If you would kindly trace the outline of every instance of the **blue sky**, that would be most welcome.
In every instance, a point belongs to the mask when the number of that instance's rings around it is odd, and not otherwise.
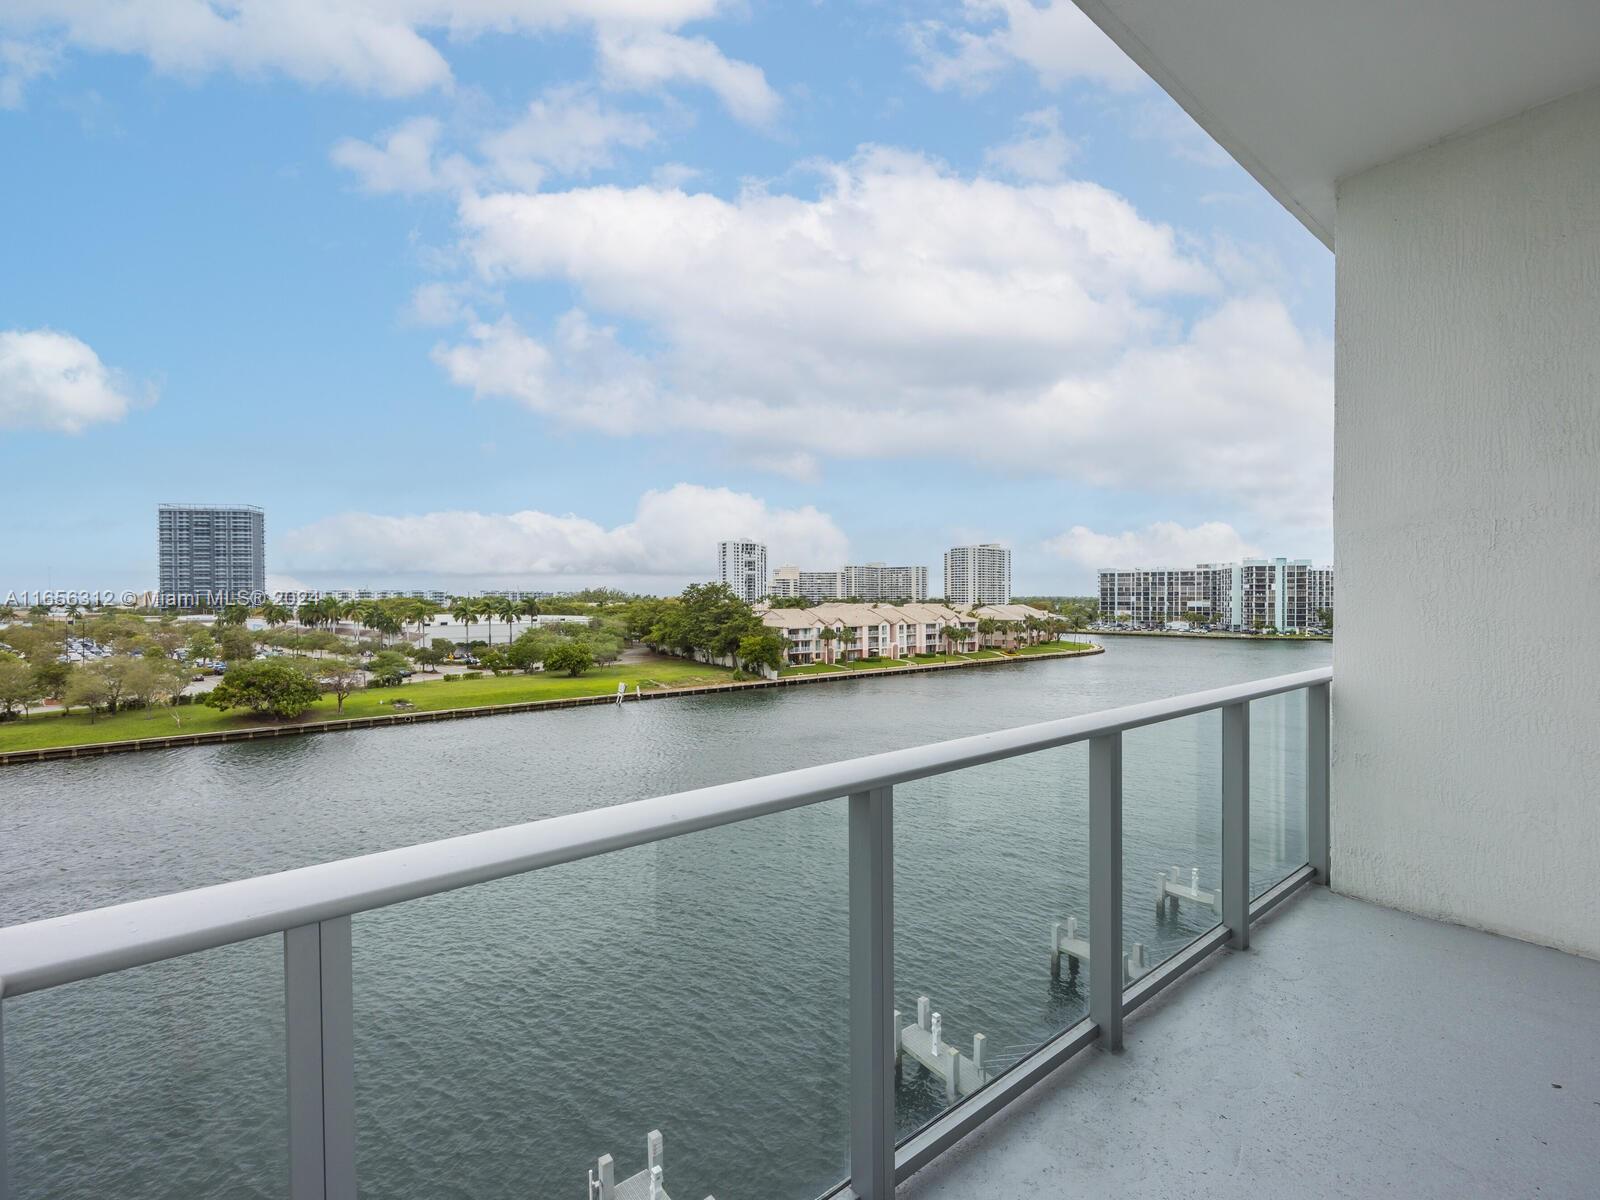
[[[718,536],[763,536],[776,564],[879,560],[930,564],[955,540],[1008,542],[1020,591],[1086,590],[1094,565],[1179,563],[1257,552],[1327,559],[1331,502],[1331,257],[1066,2],[722,4],[714,0],[329,0],[324,4],[23,0],[0,13],[0,464],[13,510],[0,551],[0,588],[129,587],[153,584],[157,502],[254,502],[267,510],[269,574],[309,585],[574,586],[597,581],[662,592],[709,573]]]

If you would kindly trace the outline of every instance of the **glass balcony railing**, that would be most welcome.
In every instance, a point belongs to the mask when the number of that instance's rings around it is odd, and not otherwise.
[[[1326,881],[1329,670],[1325,669],[681,793],[0,929],[0,1186],[0,1195],[288,1195],[292,1200],[443,1195],[579,1197],[648,1194],[652,1166],[680,1198],[719,1194],[802,1200],[849,1184],[859,1200],[889,1200],[895,1184],[1094,1040],[1120,1046],[1123,1017],[1222,945],[1247,946],[1251,920],[1310,880]],[[70,1028],[86,1031],[70,1052],[53,1041]]]

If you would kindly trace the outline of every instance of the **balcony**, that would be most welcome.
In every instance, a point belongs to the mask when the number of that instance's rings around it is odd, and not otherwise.
[[[394,1064],[358,1054],[358,1044],[404,1047],[427,1027],[425,1010],[403,1019],[404,1028],[357,1029],[375,962],[407,954],[394,932],[351,935],[382,909],[657,845],[804,811],[839,829],[845,895],[807,904],[819,929],[839,918],[835,972],[848,996],[837,1045],[826,1028],[774,1030],[795,1051],[837,1060],[839,1139],[833,1146],[792,1146],[817,1186],[787,1183],[782,1169],[751,1182],[717,1146],[696,1147],[698,1161],[721,1164],[716,1194],[798,1198],[827,1192],[828,1161],[836,1161],[839,1197],[1028,1197],[1050,1193],[1287,1195],[1314,1177],[1322,1194],[1366,1195],[1404,1179],[1411,1195],[1579,1193],[1596,1177],[1600,1090],[1600,963],[1363,903],[1328,892],[1329,673],[1326,669],[722,785],[0,930],[0,1016],[28,994],[274,936],[281,941],[282,1133],[261,1113],[259,1138],[283,1137],[292,1200],[357,1195],[357,1145],[372,1120],[358,1105],[357,1074],[385,1075]],[[1059,848],[1023,840],[1026,856],[1059,856],[1061,871],[1041,897],[987,872],[966,878],[923,849],[930,825],[953,823],[1003,855],[1027,814],[1064,823]],[[475,1084],[470,1107],[426,1122],[441,1146],[508,1104]],[[987,898],[961,929],[929,904],[955,886]],[[559,1041],[564,1030],[526,1013],[497,1057],[515,1059],[519,1041]],[[470,945],[439,982],[448,996],[483,969]],[[558,1081],[556,1104],[581,1107],[591,1086],[581,1074]],[[1044,1005],[1023,1035],[1006,998],[1021,992]],[[55,1192],[49,1164],[30,1162],[28,1195]],[[978,780],[1012,799],[962,811]],[[482,1038],[504,1037],[503,1015],[468,1002],[462,1011],[486,1013]],[[631,1005],[648,979],[625,972],[614,984]],[[157,1163],[188,1164],[198,1146],[169,1145]],[[428,1194],[396,1190],[396,1180],[362,1180],[368,1194]],[[667,1109],[649,1118],[671,1132],[687,1115]],[[384,1119],[384,1139],[427,1140]],[[141,1048],[160,1057],[197,1053],[186,1044]],[[644,1130],[606,1129],[607,1141],[621,1146]],[[420,930],[450,910],[413,909]],[[1163,865],[1183,852],[1188,870]]]

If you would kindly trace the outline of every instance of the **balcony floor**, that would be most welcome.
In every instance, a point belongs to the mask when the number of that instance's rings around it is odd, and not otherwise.
[[[896,1195],[917,1200],[1006,1200],[1041,1197],[1329,1197],[1600,1196],[1600,964],[1522,942],[1412,916],[1310,888],[1253,930],[1253,949],[1243,954],[1224,950],[1129,1019],[1122,1055],[1091,1049],[900,1187]]]

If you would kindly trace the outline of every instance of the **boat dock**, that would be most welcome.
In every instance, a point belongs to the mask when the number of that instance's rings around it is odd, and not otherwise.
[[[646,1169],[618,1182],[615,1178],[615,1164],[611,1154],[602,1155],[588,1175],[588,1200],[672,1200],[665,1190],[663,1160],[663,1137],[659,1130],[651,1130],[646,1139]],[[705,1200],[715,1200],[709,1195]]]

